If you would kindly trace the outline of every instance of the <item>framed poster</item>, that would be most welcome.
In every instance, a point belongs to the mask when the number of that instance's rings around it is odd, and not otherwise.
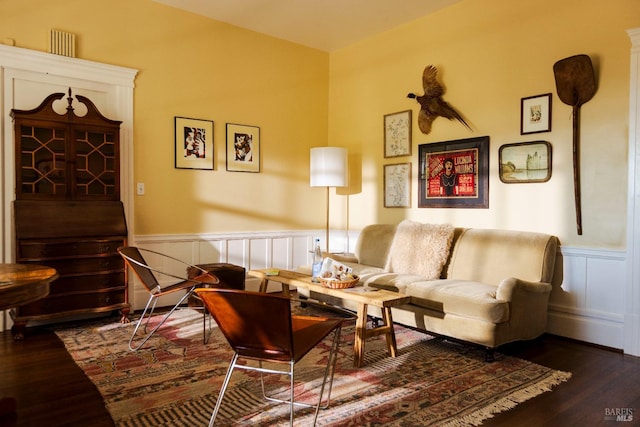
[[[531,142],[527,142],[508,144],[502,145],[499,150],[499,176],[501,181],[505,183],[540,183],[548,181],[551,176],[552,163],[551,161],[552,155],[551,144],[545,141],[535,141]]]
[[[384,165],[384,207],[394,208],[399,207],[411,207],[411,163],[394,164]]]
[[[213,170],[214,166],[213,133],[213,121],[181,117],[175,117],[174,122],[175,136],[174,134],[175,152],[175,168]]]
[[[521,134],[528,134],[546,132],[551,131],[551,93],[524,98],[521,99]]]
[[[260,127],[227,123],[226,126],[226,167],[227,171],[242,172],[252,172],[256,173],[260,172]]]
[[[452,208],[489,208],[489,136],[449,141],[439,143],[423,144],[419,146],[419,207]]]
[[[411,156],[412,140],[411,141],[412,133],[412,110],[407,110],[399,112],[385,115],[384,118],[384,158],[407,156]]]

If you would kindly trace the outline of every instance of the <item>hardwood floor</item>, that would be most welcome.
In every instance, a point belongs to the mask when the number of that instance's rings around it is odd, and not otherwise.
[[[554,336],[546,335],[536,340],[504,346],[499,352],[526,359],[551,368],[572,372],[573,376],[569,381],[554,388],[552,392],[543,394],[486,421],[482,426],[620,426],[618,422],[605,420],[606,408],[633,409],[633,421],[622,425],[640,425],[640,358],[626,356],[621,353]],[[0,397],[11,396],[17,398],[17,411],[14,417],[0,417],[0,426],[84,426],[114,426],[97,390],[72,360],[55,334],[44,329],[30,328],[26,340],[15,343],[9,332],[0,332]]]
[[[551,393],[545,393],[491,419],[486,421],[482,426],[590,426],[640,425],[640,358],[627,355],[614,351],[551,335],[545,335],[536,340],[523,343],[513,343],[500,348],[500,352],[528,360],[541,365],[572,373],[572,379],[555,387]],[[633,421],[622,423],[605,419],[607,409],[633,409]]]
[[[63,344],[54,333],[45,329],[28,328],[26,340],[14,342],[10,332],[0,332],[0,397],[14,397],[17,402],[17,410],[15,416],[7,416],[0,418],[0,427],[25,426],[62,426],[105,427],[114,425],[98,391],[68,354]]]

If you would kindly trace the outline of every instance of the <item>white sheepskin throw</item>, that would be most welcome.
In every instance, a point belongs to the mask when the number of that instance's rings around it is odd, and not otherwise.
[[[386,270],[396,273],[421,275],[430,280],[439,279],[442,270],[448,258],[453,238],[454,228],[451,224],[424,224],[404,219],[398,226],[388,256]]]

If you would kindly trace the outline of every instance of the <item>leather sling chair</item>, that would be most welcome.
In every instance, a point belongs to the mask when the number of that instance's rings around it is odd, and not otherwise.
[[[290,404],[290,424],[293,425],[294,413],[294,406],[315,407],[313,426],[315,426],[328,378],[329,382],[326,402],[323,408],[328,407],[337,357],[342,324],[346,321],[351,321],[355,318],[352,313],[335,309],[344,317],[313,316],[292,314],[290,297],[276,294],[236,290],[207,288],[194,291],[202,300],[234,352],[212,413],[209,425],[213,427],[234,369],[240,369],[260,372],[261,383],[264,396],[267,400]],[[318,344],[333,333],[333,338],[325,369],[317,404],[313,405],[294,401],[294,366]],[[289,376],[289,400],[277,399],[267,394],[263,376],[265,374],[284,374]],[[263,367],[263,362],[269,362],[269,368]],[[247,363],[239,363],[240,358]],[[275,369],[283,365],[282,369]]]
[[[219,284],[219,280],[216,276],[197,266],[192,265],[171,256],[154,251],[130,246],[118,248],[118,252],[150,294],[149,299],[136,325],[129,341],[129,349],[133,351],[139,350],[168,319],[181,304],[186,301],[196,288],[206,286]],[[147,333],[147,326],[156,306],[159,297],[181,291],[185,292],[176,304],[172,306],[163,318],[151,331]],[[152,256],[158,260],[157,264],[166,263],[178,263],[188,267],[195,268],[202,271],[202,274],[190,279],[158,269],[149,265],[143,256],[143,252]],[[166,276],[179,282],[165,285],[158,281],[156,274]],[[207,310],[203,310],[203,333],[205,344],[208,338],[206,327]],[[138,331],[144,322],[143,336],[138,337]],[[136,338],[140,340],[137,344],[133,342]]]

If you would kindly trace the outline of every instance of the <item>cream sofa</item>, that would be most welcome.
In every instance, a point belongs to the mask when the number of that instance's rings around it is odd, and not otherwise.
[[[411,221],[404,221],[398,225],[381,224],[369,225],[360,232],[353,256],[329,255],[333,258],[350,266],[366,286],[395,291],[411,296],[411,302],[392,311],[394,322],[424,330],[428,332],[482,345],[491,350],[505,343],[536,338],[544,332],[547,324],[547,310],[558,242],[554,236],[530,232],[467,228],[455,228],[449,225],[423,224]],[[340,301],[349,308],[349,301]]]

